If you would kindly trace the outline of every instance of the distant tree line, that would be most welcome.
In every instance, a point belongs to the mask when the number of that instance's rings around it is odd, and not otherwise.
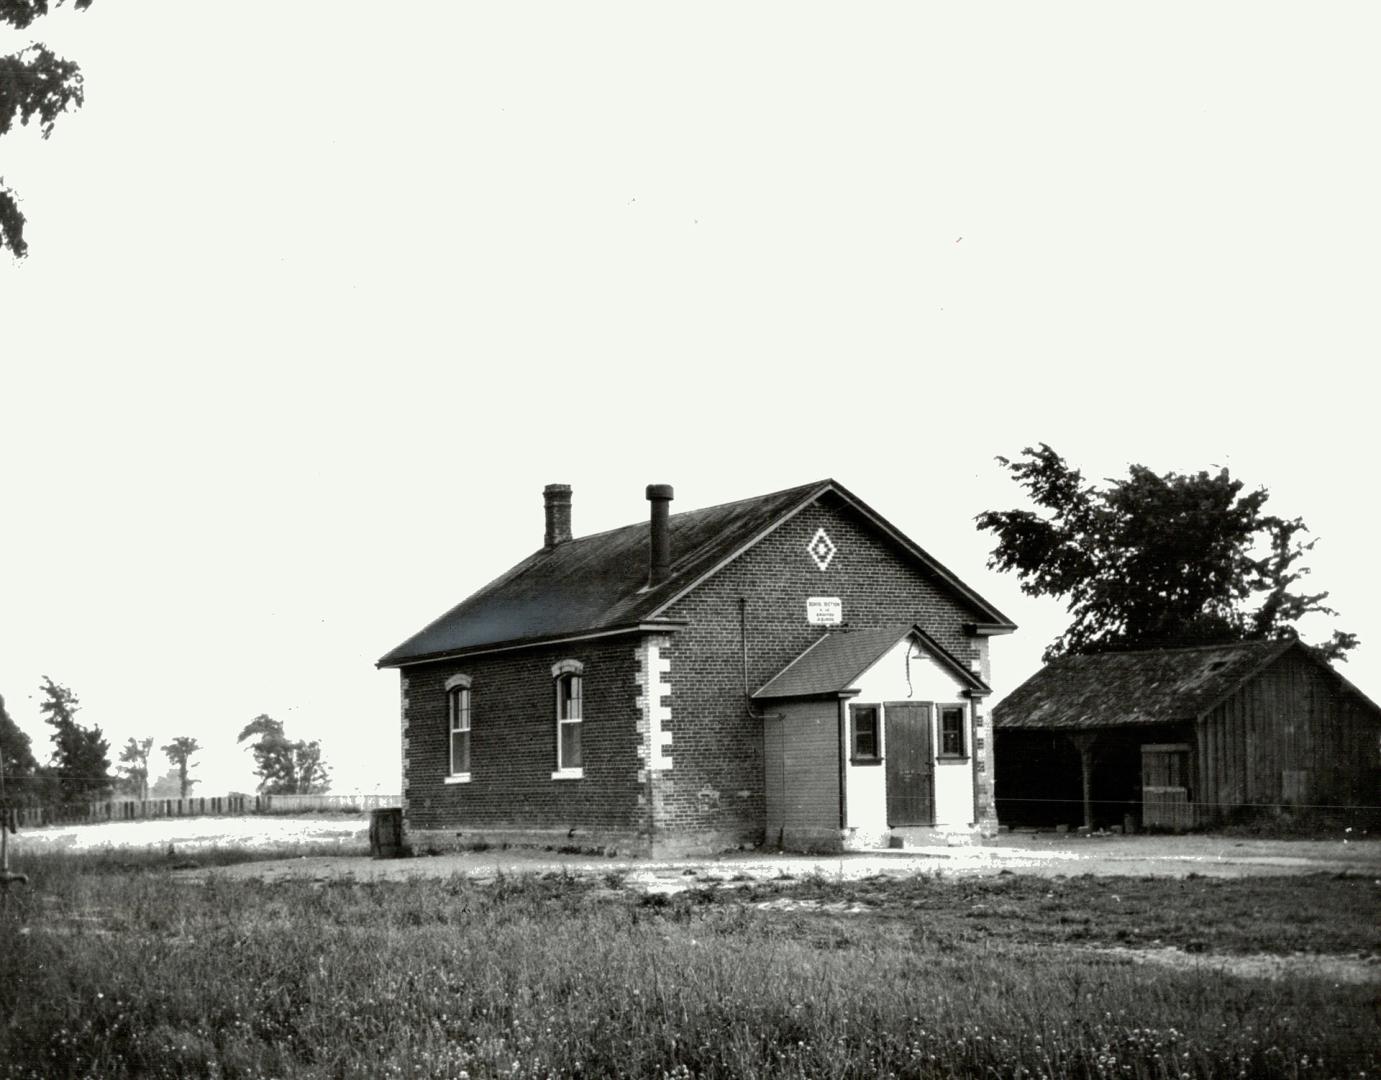
[[[112,769],[110,746],[99,726],[79,723],[80,699],[69,689],[44,675],[39,708],[45,722],[52,727],[52,749],[48,763],[40,764],[34,754],[30,737],[12,720],[0,696],[0,801],[11,806],[67,805],[111,799],[187,798],[198,779],[189,774],[200,764],[192,759],[204,748],[195,737],[180,736],[159,748],[171,767],[164,775],[151,781],[151,757],[155,739],[129,737]],[[318,741],[289,740],[281,723],[262,713],[242,729],[238,742],[249,740],[260,782],[258,791],[268,794],[316,794],[329,790],[329,772]]]

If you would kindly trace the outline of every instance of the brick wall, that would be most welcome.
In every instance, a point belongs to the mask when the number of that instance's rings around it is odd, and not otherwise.
[[[925,576],[900,550],[841,503],[827,496],[790,520],[667,612],[690,623],[674,635],[666,652],[671,661],[673,764],[659,827],[708,834],[723,842],[756,843],[762,840],[765,814],[762,720],[750,715],[744,696],[743,641],[740,630],[740,598],[746,598],[748,687],[755,690],[825,632],[806,622],[806,598],[814,596],[840,597],[846,629],[918,623],[962,663],[987,660],[986,641],[963,634],[962,624],[978,619],[939,583]],[[837,548],[826,570],[821,571],[806,549],[821,526]],[[984,751],[991,752],[986,729]]]
[[[504,830],[549,832],[554,838],[569,830],[627,840],[646,830],[646,813],[639,781],[637,635],[410,666],[404,672],[404,802],[407,827],[411,836],[478,838]],[[582,779],[553,780],[556,763],[555,696],[551,666],[566,658],[583,663]],[[466,783],[447,783],[449,742],[445,681],[458,673],[471,678],[471,780]]]
[[[746,599],[748,687],[754,691],[826,631],[805,621],[807,596],[839,597],[846,629],[918,623],[963,664],[978,659],[988,681],[987,640],[964,635],[961,625],[978,617],[845,505],[829,497],[797,515],[668,611],[690,624],[672,634],[626,636],[407,667],[402,685],[405,819],[411,836],[464,841],[507,832],[607,837],[625,847],[648,842],[648,799],[656,809],[655,831],[658,850],[711,849],[762,842],[765,818],[763,721],[750,713],[745,697],[739,598]],[[565,658],[584,664],[583,780],[553,780],[556,741],[552,665]],[[471,681],[471,780],[447,785],[449,742],[445,681],[460,673]],[[978,724],[979,804],[991,804],[992,735],[986,717]],[[821,526],[837,547],[826,570],[820,570],[806,548]]]

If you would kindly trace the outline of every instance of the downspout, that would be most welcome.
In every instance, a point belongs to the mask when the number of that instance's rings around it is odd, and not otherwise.
[[[750,690],[748,667],[747,624],[746,612],[747,597],[739,596],[742,681],[746,714],[751,719],[765,722],[770,719],[785,720],[783,713],[766,714],[755,711]],[[777,847],[782,846],[786,821],[785,807],[787,806],[787,782],[784,757],[785,731],[783,731],[783,757],[781,775],[781,792],[783,812],[782,827],[777,839]],[[766,771],[768,764],[764,755],[763,761],[764,771],[764,804],[765,798]],[[770,841],[764,828],[764,842]]]
[[[743,692],[747,714],[751,719],[764,720],[771,718],[784,719],[784,714],[780,713],[765,714],[756,711],[753,702],[749,683],[746,608],[747,604],[747,598],[740,595],[738,599],[740,612],[740,625],[741,657]]]
[[[751,714],[752,709],[748,675],[748,652],[746,634],[747,630],[746,617],[746,611],[747,599],[743,595],[738,598],[740,613],[741,665],[742,669],[743,692]]]

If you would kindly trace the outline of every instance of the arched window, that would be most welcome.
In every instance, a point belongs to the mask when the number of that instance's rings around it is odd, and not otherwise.
[[[448,779],[468,780],[470,774],[471,698],[471,679],[464,675],[456,675],[446,681],[449,752],[449,768]]]
[[[552,667],[555,689],[557,768],[552,777],[561,779],[582,777],[583,773],[581,734],[583,718],[583,665],[573,660],[563,660]]]

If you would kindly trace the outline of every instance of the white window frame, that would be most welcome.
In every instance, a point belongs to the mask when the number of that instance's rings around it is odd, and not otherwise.
[[[447,679],[445,684],[447,719],[447,773],[443,781],[448,784],[467,783],[471,781],[473,762],[471,700],[471,677],[461,674]],[[463,733],[465,737],[467,768],[463,771],[455,771],[455,737]],[[464,727],[459,726],[463,720]]]
[[[969,709],[964,702],[935,702],[934,709],[936,730],[935,757],[937,762],[967,762],[971,757],[973,734],[971,730]],[[946,753],[944,749],[944,712],[951,709],[959,709],[960,719],[959,731],[961,742],[961,748],[958,754]]]
[[[555,740],[556,768],[551,775],[552,780],[583,779],[583,729],[581,733],[581,765],[567,766],[562,757],[563,728],[573,725],[583,724],[583,679],[584,665],[575,659],[565,659],[553,665],[552,670],[555,705]],[[577,692],[563,700],[562,688],[569,681],[573,681]],[[563,715],[563,709],[568,701],[574,701],[577,705],[575,717]]]

